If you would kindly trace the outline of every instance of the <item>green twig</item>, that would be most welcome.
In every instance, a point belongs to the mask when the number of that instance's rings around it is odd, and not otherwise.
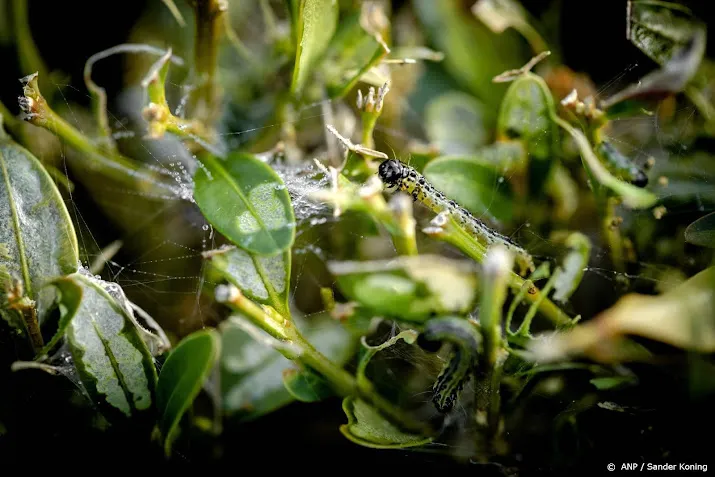
[[[455,223],[452,217],[447,214],[440,214],[433,220],[432,225],[423,231],[433,237],[451,244],[459,249],[468,256],[478,262],[483,263],[487,249]],[[569,325],[571,321],[567,314],[563,311],[547,297],[542,297],[542,293],[534,286],[529,286],[525,298],[531,303],[537,303],[538,310],[555,325],[560,326]],[[525,279],[511,270],[509,277],[509,286],[516,294],[525,286]]]
[[[24,119],[34,125],[50,131],[74,149],[82,153],[87,165],[116,180],[131,187],[138,187],[144,192],[169,193],[174,195],[174,189],[168,181],[164,181],[162,177],[143,168],[139,163],[117,153],[113,153],[103,150],[66,121],[50,108],[40,91],[37,81],[38,74],[34,73],[22,79],[23,89],[23,96],[19,98],[20,106],[24,114]]]
[[[195,119],[189,120],[175,116],[171,111],[166,97],[165,86],[173,50],[169,49],[151,68],[149,72],[142,82],[142,86],[147,90],[148,103],[141,112],[148,125],[148,137],[154,139],[162,138],[166,131],[181,138],[192,140],[207,149],[212,149],[211,145],[215,140],[215,134],[207,128],[202,121]]]
[[[198,86],[193,92],[192,96],[190,116],[206,124],[211,124],[216,119],[220,103],[220,93],[217,78],[219,43],[221,31],[225,30],[225,26],[222,22],[227,9],[226,2],[219,0],[192,0],[195,11],[195,37],[194,64],[196,79]]]
[[[16,138],[21,132],[21,127],[22,125],[21,120],[17,119],[7,107],[0,100],[0,124],[10,131],[10,133]]]
[[[498,245],[489,249],[484,260],[483,273],[482,298],[480,304],[479,318],[484,342],[483,364],[491,369],[496,363],[498,351],[501,345],[503,306],[506,299],[509,276],[514,264],[514,257],[503,247]]]
[[[12,5],[13,21],[18,49],[18,56],[21,68],[25,75],[35,71],[40,72],[44,78],[48,73],[47,68],[32,37],[29,21],[27,0],[13,0]]]
[[[481,383],[480,388],[486,391],[477,401],[478,413],[485,411],[489,438],[495,436],[498,430],[500,401],[500,370],[499,355],[502,349],[502,326],[503,306],[506,299],[509,276],[514,264],[514,258],[507,249],[500,245],[489,248],[485,258],[483,270],[483,277],[482,298],[480,304],[479,320],[483,338],[484,348],[477,378]]]
[[[302,365],[307,366],[319,373],[329,381],[333,389],[342,397],[357,396],[369,403],[394,422],[401,425],[407,430],[423,432],[430,432],[429,427],[407,415],[401,410],[375,392],[374,387],[369,381],[364,382],[359,385],[355,377],[331,361],[312,346],[302,335],[293,322],[284,318],[275,311],[260,307],[242,294],[234,285],[217,287],[216,294],[217,301],[223,303],[244,316],[252,323],[286,346],[275,348],[288,359],[295,361]]]

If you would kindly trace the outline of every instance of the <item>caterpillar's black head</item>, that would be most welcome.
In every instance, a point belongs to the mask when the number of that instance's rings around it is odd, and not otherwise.
[[[380,178],[385,184],[389,186],[394,186],[402,178],[403,172],[403,165],[397,160],[392,159],[388,159],[381,163],[379,167],[378,172]]]
[[[632,173],[633,179],[632,177],[631,183],[636,186],[642,188],[646,187],[648,183],[648,178],[646,174],[639,169],[635,169]]]

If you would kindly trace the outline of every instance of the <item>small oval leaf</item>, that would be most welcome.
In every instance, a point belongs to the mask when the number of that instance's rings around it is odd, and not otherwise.
[[[343,409],[348,419],[348,423],[341,426],[340,430],[346,438],[357,444],[367,447],[382,449],[397,449],[424,446],[432,442],[434,438],[406,433],[380,415],[380,413],[367,403],[358,398],[349,397],[343,400]]]
[[[271,256],[265,256],[249,253],[242,249],[234,247],[225,247],[218,249],[203,254],[223,277],[237,287],[246,295],[258,302],[272,306],[280,313],[287,313],[290,275],[291,255],[289,251]]]
[[[685,231],[685,240],[692,244],[711,248],[715,248],[715,211],[690,224]]]
[[[67,310],[76,310],[71,319],[65,317],[67,343],[81,380],[91,398],[111,415],[133,416],[140,412],[150,411],[154,402],[157,376],[152,357],[135,324],[122,307],[101,286],[85,275],[78,273],[59,279],[55,285],[63,288],[62,305]],[[64,281],[72,281],[73,285],[63,286],[58,284]],[[77,287],[81,287],[81,294],[77,294]],[[75,303],[80,297],[80,304]]]
[[[172,445],[177,436],[181,419],[196,397],[216,364],[220,355],[221,341],[217,332],[212,329],[205,329],[193,333],[184,338],[168,356],[161,370],[157,391],[157,408],[160,415],[159,422],[159,428],[163,436],[165,453],[170,454]]]
[[[78,268],[78,245],[73,225],[62,198],[55,184],[40,162],[28,151],[10,139],[2,127],[2,119],[0,115],[0,225],[0,289],[4,300],[7,291],[16,283],[21,283],[24,295],[34,302],[39,322],[43,323],[47,312],[54,298],[53,288],[42,286],[53,279],[76,272]],[[3,317],[7,317],[3,306],[0,306]]]
[[[200,209],[215,228],[235,244],[249,252],[261,255],[273,255],[289,248],[293,243],[295,236],[295,219],[289,194],[282,180],[270,167],[251,155],[242,153],[232,153],[224,160],[211,156],[204,156],[202,160],[203,166],[198,169],[195,175],[194,197]]]
[[[454,260],[435,256],[421,255],[412,257],[404,256],[394,260],[355,262],[328,262],[328,269],[336,277],[341,290],[348,298],[361,304],[378,316],[387,316],[415,322],[423,322],[436,314],[460,314],[468,312],[472,307],[477,296],[478,280],[476,269],[471,262]]]
[[[304,402],[316,402],[325,399],[334,395],[333,391],[326,380],[318,374],[310,370],[304,370],[288,369],[283,372],[283,383],[285,387],[292,396],[299,401]]]
[[[297,43],[296,56],[292,84],[292,93],[300,94],[316,62],[326,50],[335,32],[338,23],[339,5],[336,0],[301,0],[297,14],[297,33],[296,37]]]
[[[481,161],[475,156],[443,156],[428,163],[424,170],[424,176],[438,189],[448,197],[467,209],[478,217],[486,217],[489,221],[506,222],[511,220],[514,207],[511,198],[512,193],[508,183],[499,172],[489,164]]]
[[[484,144],[487,139],[487,133],[484,129],[482,106],[475,98],[465,93],[457,91],[450,91],[439,96],[430,102],[425,110],[425,126],[428,138],[444,155],[472,153],[478,147]]]
[[[530,176],[529,180],[530,190],[535,193],[539,192],[548,176],[558,151],[559,139],[557,125],[550,119],[556,114],[555,105],[550,90],[542,78],[530,73],[525,73],[511,83],[501,104],[497,124],[497,141],[517,140],[523,143],[530,158]]]

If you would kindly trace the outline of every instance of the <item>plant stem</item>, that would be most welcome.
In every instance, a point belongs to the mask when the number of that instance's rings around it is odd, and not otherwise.
[[[484,365],[490,369],[496,364],[498,351],[501,345],[503,305],[506,299],[509,275],[513,267],[513,257],[503,246],[496,246],[490,248],[485,258],[484,265],[484,282],[482,288],[482,297],[480,305],[479,319],[484,342]]]
[[[269,313],[244,296],[236,287],[229,286],[227,296],[217,299],[242,314],[252,323],[282,343],[297,345],[301,352],[297,355],[283,347],[275,348],[287,358],[309,367],[321,374],[328,380],[336,393],[343,397],[357,396],[369,403],[394,422],[409,430],[423,432],[429,431],[428,426],[417,421],[375,392],[374,388],[371,383],[365,382],[358,385],[356,378],[342,368],[331,361],[311,345],[303,336],[293,322],[284,318],[276,313]]]
[[[424,232],[429,235],[453,245],[459,249],[468,256],[479,263],[484,263],[486,248],[463,230],[449,217],[445,223],[426,228]],[[555,325],[562,326],[572,323],[570,317],[547,297],[543,297],[538,288],[532,284],[525,296],[526,300],[532,303],[537,303],[538,310]],[[512,271],[509,274],[509,287],[517,294],[525,285],[526,280],[518,274]]]
[[[223,17],[227,8],[221,0],[194,0],[195,16],[195,44],[194,65],[198,86],[194,93],[191,114],[194,118],[206,123],[212,123],[216,118],[220,101],[220,93],[218,87],[217,76],[219,41],[222,28]]]
[[[31,30],[29,24],[27,0],[14,0],[11,7],[13,16],[13,21],[15,28],[15,36],[17,40],[18,56],[21,68],[24,74],[29,74],[35,72],[41,73],[44,77],[48,72],[44,62],[31,35]]]
[[[21,125],[22,125],[21,121],[17,119],[7,107],[0,100],[0,127],[5,126],[6,130],[7,128],[14,137],[20,134]]]
[[[485,412],[486,416],[489,440],[496,435],[499,421],[500,403],[500,371],[501,365],[497,363],[502,346],[502,324],[503,308],[506,298],[510,273],[514,264],[514,258],[504,246],[497,245],[489,248],[484,263],[484,281],[479,318],[484,345],[484,350],[481,356],[482,364],[477,375],[477,379],[480,383],[479,388],[484,391],[481,397],[477,399],[477,413]]]
[[[612,197],[604,198],[605,202],[603,209],[602,218],[603,233],[611,252],[611,257],[615,270],[622,273],[625,272],[624,254],[623,245],[623,240],[620,233],[619,224],[619,219],[616,215],[616,208],[617,200]]]
[[[37,316],[37,312],[35,306],[31,306],[27,307],[24,307],[21,312],[25,324],[34,350],[36,352],[40,350],[44,347],[44,341],[40,329],[40,327]]]
[[[112,153],[101,149],[88,138],[52,110],[41,93],[37,83],[37,73],[23,78],[23,88],[24,96],[20,98],[20,105],[25,115],[25,120],[36,126],[44,128],[57,136],[76,150],[82,153],[89,166],[114,179],[134,188],[138,186],[144,192],[153,192],[174,195],[174,190],[170,184],[161,180],[160,176],[144,169],[136,162],[117,153]]]

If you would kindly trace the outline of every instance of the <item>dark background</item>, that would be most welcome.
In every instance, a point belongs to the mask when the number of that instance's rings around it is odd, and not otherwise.
[[[14,418],[22,421],[25,432],[11,443],[0,436],[0,475],[11,469],[10,462],[30,469],[49,471],[64,466],[78,470],[91,463],[102,463],[101,471],[125,463],[140,469],[163,463],[163,458],[154,446],[136,441],[136,434],[119,430],[109,434],[87,433],[84,426],[67,424],[88,419],[84,411],[66,407],[66,396],[73,390],[70,383],[31,371],[0,378],[9,388],[0,389],[6,403],[18,410]],[[347,469],[380,471],[394,466],[395,470],[455,471],[448,459],[400,451],[371,450],[354,445],[336,431],[345,418],[337,399],[319,404],[295,404],[252,423],[226,431],[223,437],[224,457],[218,461],[236,473],[248,471],[255,464],[271,469],[291,465],[300,470],[323,469],[330,472],[343,472]],[[51,69],[59,68],[72,74],[72,84],[83,92],[82,71],[86,59],[96,52],[125,41],[127,33],[145,8],[143,1],[107,2],[76,0],[69,2],[43,2],[29,1],[32,33],[43,57]],[[705,409],[668,399],[677,389],[657,385],[661,377],[652,376],[652,388],[640,391],[672,407],[661,412],[662,428],[644,434],[640,415],[623,418],[619,413],[595,412],[586,420],[591,428],[591,437],[599,450],[594,459],[579,466],[588,473],[605,474],[606,463],[636,460],[642,455],[655,456],[661,446],[673,449],[669,461],[678,463],[689,457],[703,464],[707,439],[695,439],[690,428],[712,432],[711,423],[703,419]],[[652,63],[625,39],[625,0],[563,0],[562,5],[561,37],[565,63],[574,70],[587,72],[597,85],[603,85],[634,63],[645,69],[652,68]],[[18,71],[14,51],[0,49],[0,99],[12,109],[21,88],[16,79],[30,72]],[[178,469],[187,470],[191,464],[202,464],[211,450],[200,448],[180,449],[182,456],[175,463]],[[710,1],[685,2],[709,25],[712,18],[706,7]],[[474,465],[462,469],[474,475],[497,475],[496,467]],[[104,68],[98,68],[95,80],[111,89],[115,76]],[[0,362],[11,362],[16,352],[0,341]],[[524,0],[523,4],[537,16],[547,2],[540,0]],[[96,224],[111,236],[106,224]],[[708,50],[712,51],[714,40],[710,37]],[[534,474],[540,469],[527,465]]]

